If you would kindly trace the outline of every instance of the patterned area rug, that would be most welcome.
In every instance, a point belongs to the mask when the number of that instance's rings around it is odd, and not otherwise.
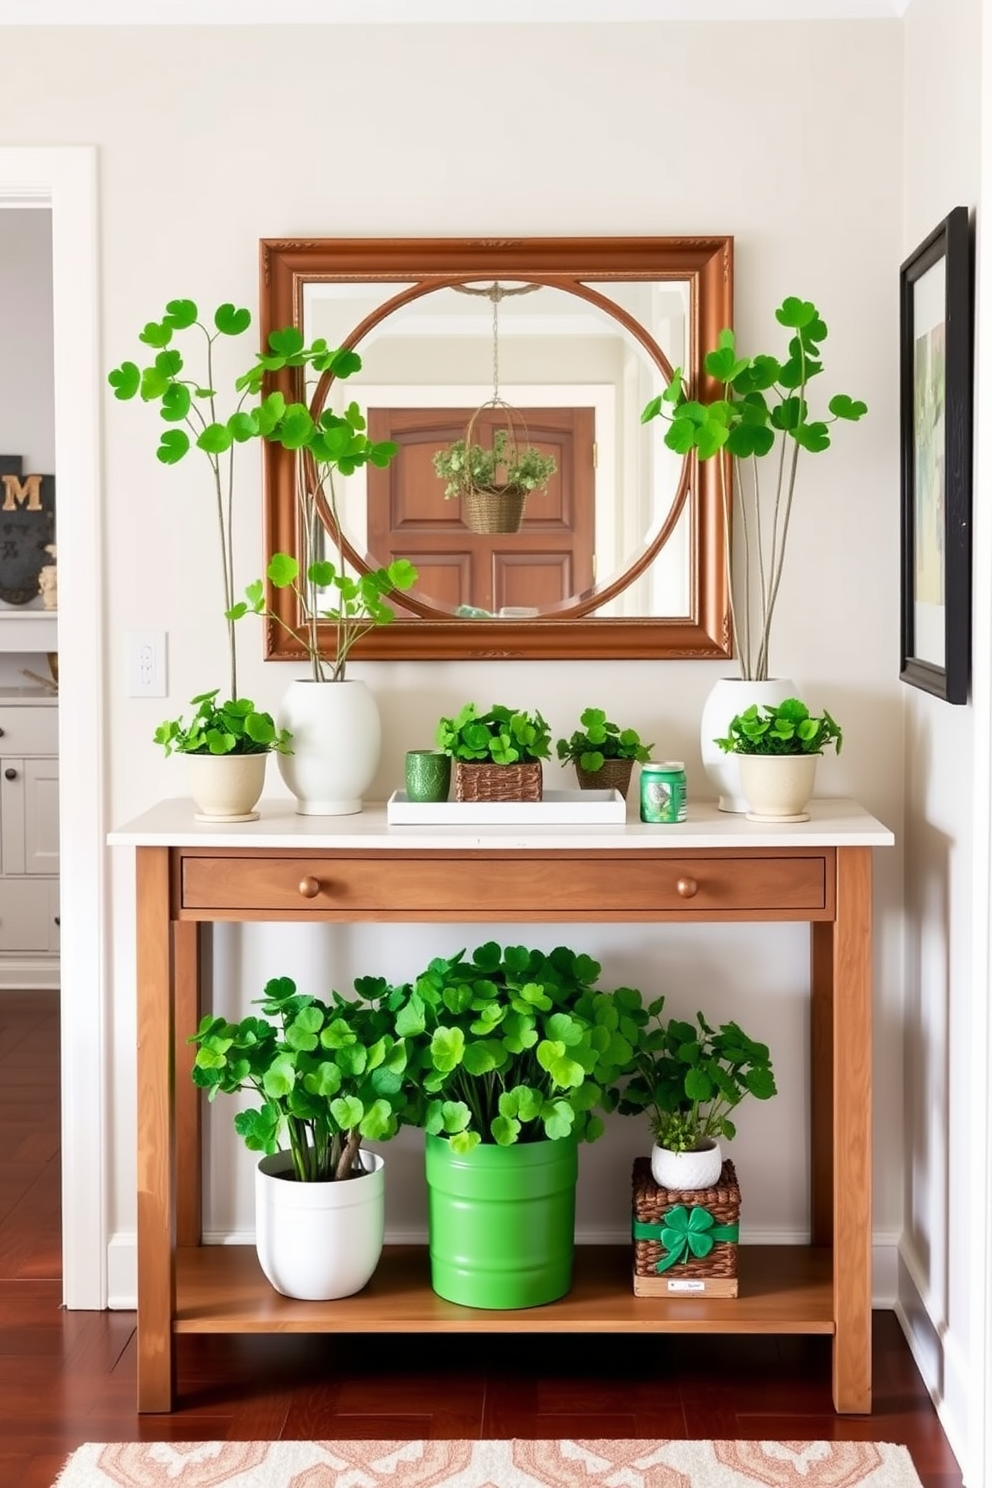
[[[864,1442],[603,1440],[375,1441],[314,1441],[84,1444],[71,1455],[57,1481],[57,1488],[283,1488],[856,1488],[921,1488],[907,1448],[893,1444]]]

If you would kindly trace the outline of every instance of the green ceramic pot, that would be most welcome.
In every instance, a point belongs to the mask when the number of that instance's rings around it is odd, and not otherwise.
[[[578,1170],[577,1143],[572,1139],[502,1146],[481,1144],[467,1154],[454,1154],[447,1139],[427,1135],[425,1148],[429,1206],[429,1233],[432,1288],[439,1296],[461,1305],[485,1309],[517,1309],[543,1305],[565,1295],[571,1288],[574,1245],[575,1191]]]

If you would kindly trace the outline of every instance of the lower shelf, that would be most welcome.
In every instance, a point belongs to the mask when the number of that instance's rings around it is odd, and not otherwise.
[[[275,1292],[261,1273],[253,1247],[226,1246],[180,1249],[177,1253],[177,1308],[174,1330],[180,1333],[359,1332],[540,1332],[804,1333],[834,1334],[831,1251],[797,1246],[741,1246],[739,1253],[739,1295],[735,1298],[647,1298],[634,1296],[630,1246],[576,1246],[573,1288],[562,1300],[537,1308],[508,1312],[468,1309],[442,1300],[430,1288],[427,1248],[417,1246],[387,1246],[369,1286],[355,1296],[331,1302],[307,1302],[288,1299]]]

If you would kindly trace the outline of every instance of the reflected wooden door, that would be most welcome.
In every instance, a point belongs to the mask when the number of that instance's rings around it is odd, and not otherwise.
[[[591,587],[594,577],[594,408],[530,408],[520,410],[527,427],[527,442],[556,459],[557,469],[545,493],[528,495],[521,530],[512,534],[475,534],[462,521],[460,501],[444,499],[444,484],[433,468],[434,451],[464,436],[471,409],[368,409],[368,432],[373,441],[394,440],[399,450],[388,469],[368,468],[368,552],[380,561],[406,556],[419,570],[418,592],[435,605],[455,611],[462,605],[494,612],[507,608],[549,608]],[[496,426],[507,424],[506,412],[485,408],[476,420],[474,442],[489,444]],[[519,440],[522,431],[514,424],[513,435]]]

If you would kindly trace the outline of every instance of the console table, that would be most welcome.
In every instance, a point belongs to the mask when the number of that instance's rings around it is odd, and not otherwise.
[[[176,1388],[175,1341],[179,1333],[374,1331],[817,1333],[832,1336],[833,1402],[838,1413],[868,1413],[871,1407],[871,849],[893,844],[893,833],[851,800],[814,800],[810,822],[772,827],[695,804],[681,825],[620,824],[573,827],[388,826],[381,805],[343,819],[295,816],[290,802],[263,802],[258,822],[220,827],[195,822],[190,801],[165,801],[110,835],[111,844],[135,848],[137,912],[137,1064],[138,1410],[171,1411]],[[448,1303],[431,1292],[425,1247],[387,1246],[374,1278],[359,1296],[321,1304],[277,1295],[261,1274],[252,1248],[201,1246],[200,1093],[187,1076],[193,1055],[186,1041],[200,1017],[199,928],[215,921],[316,921],[650,922],[801,921],[810,922],[811,1245],[740,1247],[738,1299],[633,1296],[631,1246],[576,1246],[575,1284],[566,1298],[541,1308],[509,1312],[477,1311]]]

